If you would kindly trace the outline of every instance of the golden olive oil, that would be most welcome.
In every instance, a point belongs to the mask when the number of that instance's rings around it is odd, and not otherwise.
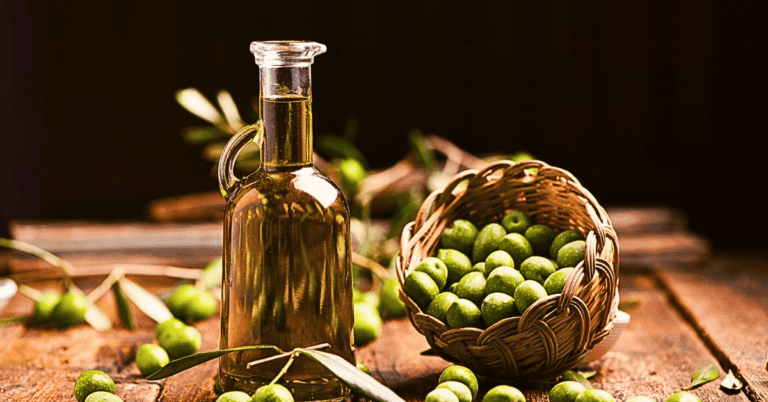
[[[338,354],[354,364],[352,344],[352,317],[345,312],[352,309],[351,272],[345,267],[349,262],[349,221],[345,203],[335,186],[311,167],[289,172],[269,172],[261,169],[250,177],[246,186],[239,190],[226,212],[226,231],[230,233],[230,239],[225,245],[225,271],[223,285],[223,302],[227,303],[226,314],[222,314],[221,349],[260,343],[274,345],[286,351],[328,342],[332,347],[329,352]],[[286,359],[265,363],[248,370],[245,366],[248,362],[274,355],[272,350],[255,350],[226,355],[220,359],[221,371],[221,384],[224,389],[238,389],[251,393],[274,378],[285,363]],[[323,400],[343,396],[345,392],[343,385],[324,368],[305,357],[296,360],[279,382],[293,392],[295,400]]]

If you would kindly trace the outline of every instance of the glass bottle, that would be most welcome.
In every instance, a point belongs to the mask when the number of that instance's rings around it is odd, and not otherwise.
[[[348,206],[339,187],[313,167],[311,89],[310,69],[314,56],[325,52],[326,46],[315,42],[274,41],[252,43],[250,47],[260,71],[260,114],[263,125],[251,125],[236,133],[222,152],[219,164],[219,183],[227,201],[224,222],[224,268],[222,290],[220,348],[229,348],[258,344],[274,345],[285,351],[325,343],[332,345],[326,351],[339,355],[354,365],[352,283]],[[247,369],[247,363],[277,354],[274,350],[258,349],[228,354],[220,358],[219,381],[223,390],[241,390],[250,394],[276,376],[288,359],[279,359]],[[324,368],[306,357],[299,357],[278,383],[288,388],[296,401],[344,399],[350,391]],[[261,167],[243,179],[236,178],[233,173],[234,161],[243,145],[261,137]]]

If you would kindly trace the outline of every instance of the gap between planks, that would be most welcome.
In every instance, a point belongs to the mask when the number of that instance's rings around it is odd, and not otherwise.
[[[732,370],[737,377],[743,382],[742,393],[752,402],[761,402],[765,401],[765,397],[760,395],[742,370],[730,356],[726,351],[721,348],[705,326],[694,310],[685,302],[679,292],[674,289],[674,286],[662,271],[672,267],[653,267],[651,271],[658,287],[665,293],[670,305],[684,322],[689,325],[724,371],[716,381],[719,383],[725,376],[728,370]]]

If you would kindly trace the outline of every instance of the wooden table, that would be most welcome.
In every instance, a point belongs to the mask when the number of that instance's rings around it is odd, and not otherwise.
[[[724,376],[730,368],[745,382],[744,391],[729,395],[719,389],[719,379],[693,390],[704,401],[768,401],[768,255],[716,254],[695,262],[682,262],[673,254],[622,265],[620,283],[621,300],[637,299],[639,303],[630,313],[631,321],[614,348],[603,357],[588,366],[598,372],[592,380],[594,386],[608,391],[620,402],[634,395],[647,395],[660,402],[690,383],[691,374],[709,362],[715,362]],[[154,321],[134,310],[139,329],[133,332],[119,328],[99,333],[87,325],[61,330],[16,325],[0,327],[0,401],[74,401],[73,388],[75,379],[83,370],[98,369],[107,372],[117,382],[117,393],[126,401],[215,401],[213,386],[218,363],[213,361],[164,380],[151,382],[141,378],[134,362],[137,347],[153,341]],[[412,327],[407,319],[387,321],[379,339],[358,349],[357,358],[369,367],[375,377],[408,401],[421,401],[436,385],[440,372],[450,364],[438,357],[420,355],[429,345]],[[198,244],[196,251],[186,253],[163,246],[143,253],[104,246],[101,251],[58,251],[77,266],[103,265],[117,262],[158,263],[200,267],[217,255],[215,247],[209,249]],[[55,288],[59,281],[40,274],[43,263],[14,256],[10,263],[5,255],[5,269],[36,289]],[[217,316],[195,325],[203,335],[202,351],[214,350],[218,347],[219,323]],[[17,294],[0,314],[3,317],[30,313],[34,302]],[[154,292],[170,288],[176,281],[133,277]],[[528,401],[546,401],[548,390],[544,386],[523,388]],[[110,293],[97,303],[117,323],[117,316],[114,297]],[[86,291],[97,286],[104,276],[77,278],[76,283]],[[75,244],[92,230],[64,238],[63,244]],[[642,243],[642,237],[626,235],[627,240]],[[15,235],[29,239],[31,234],[24,235],[16,228]],[[481,385],[481,397],[487,387]]]

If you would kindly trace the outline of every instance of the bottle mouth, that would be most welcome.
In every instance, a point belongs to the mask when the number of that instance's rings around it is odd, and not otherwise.
[[[326,52],[327,48],[325,45],[316,42],[308,41],[255,41],[250,44],[250,51],[255,57],[256,64],[262,67],[295,67],[308,66],[312,64],[315,56]]]

